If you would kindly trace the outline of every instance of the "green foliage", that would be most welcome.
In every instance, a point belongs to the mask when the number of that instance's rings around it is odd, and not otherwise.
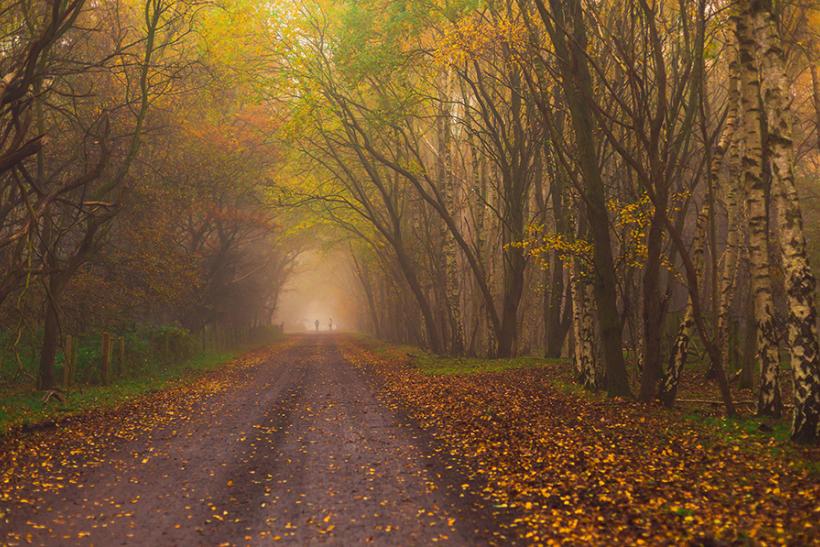
[[[352,2],[339,4],[340,13],[338,19],[340,23],[334,49],[337,65],[352,83],[364,77],[378,75],[391,76],[403,61],[401,46],[406,24],[415,20],[403,7],[401,3],[389,6],[385,13],[380,13],[368,2]]]

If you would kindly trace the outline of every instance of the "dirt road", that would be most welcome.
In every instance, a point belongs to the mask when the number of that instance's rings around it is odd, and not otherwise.
[[[423,545],[438,542],[453,544],[482,544],[492,537],[495,526],[475,501],[460,495],[459,481],[431,449],[422,434],[379,403],[365,375],[341,358],[334,335],[304,336],[261,364],[250,368],[228,390],[193,404],[189,414],[173,418],[133,439],[101,447],[99,463],[84,470],[62,491],[44,494],[36,504],[6,506],[5,522],[0,521],[0,543],[127,545],[195,545],[296,543]]]

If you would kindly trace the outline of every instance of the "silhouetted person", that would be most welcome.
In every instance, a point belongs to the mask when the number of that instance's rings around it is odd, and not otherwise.
[[[318,333],[319,329],[320,322],[317,318],[315,321],[315,329]]]
[[[333,329],[333,321],[331,317],[329,320],[329,330],[332,331]]]

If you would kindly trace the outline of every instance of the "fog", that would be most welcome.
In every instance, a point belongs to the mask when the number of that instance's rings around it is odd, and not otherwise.
[[[327,332],[332,318],[333,329],[350,331],[358,329],[358,317],[355,280],[350,269],[349,261],[343,253],[314,251],[301,256],[295,270],[286,283],[281,293],[275,317],[275,324],[284,323],[285,332],[315,331],[315,320],[320,320],[319,331]]]

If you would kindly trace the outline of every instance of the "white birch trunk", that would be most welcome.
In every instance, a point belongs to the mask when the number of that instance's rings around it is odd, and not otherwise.
[[[778,375],[779,354],[773,318],[774,310],[769,269],[769,258],[767,185],[763,177],[762,160],[762,147],[760,83],[755,57],[755,29],[749,0],[742,0],[737,25],[740,63],[743,140],[744,145],[743,158],[742,189],[746,192],[746,203],[748,214],[751,282],[757,328],[757,354],[760,364],[760,388],[758,402],[758,413],[762,415],[780,416],[782,408]]]
[[[785,290],[788,302],[787,335],[791,366],[794,379],[794,410],[792,435],[795,440],[815,443],[820,437],[820,373],[818,369],[818,341],[815,299],[816,281],[808,261],[801,210],[794,178],[794,154],[790,105],[791,101],[789,86],[784,67],[782,44],[770,6],[755,13],[757,46],[762,75],[762,91],[767,119],[768,135],[767,144],[772,176],[772,197],[776,206],[777,228],[785,273]]]

